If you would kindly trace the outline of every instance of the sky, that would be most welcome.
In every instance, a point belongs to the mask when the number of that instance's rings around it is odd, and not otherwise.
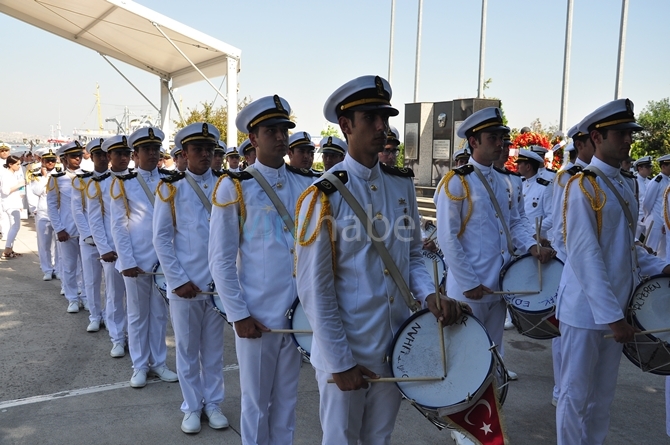
[[[327,124],[322,111],[324,102],[335,89],[357,76],[372,74],[388,77],[391,0],[138,0],[141,4],[242,50],[239,97],[257,98],[277,94],[287,99],[297,117],[297,130],[317,135]],[[99,83],[103,118],[120,118],[126,105],[133,113],[154,112],[150,105],[95,52],[0,13],[0,132],[20,132],[46,136],[59,121],[66,136],[74,129],[96,128],[95,87]],[[484,77],[493,79],[485,95],[500,98],[510,126],[520,128],[539,118],[544,125],[559,124],[567,0],[488,0]],[[424,0],[418,102],[435,102],[477,96],[481,0]],[[574,0],[571,65],[568,98],[567,124],[568,128],[594,109],[614,98],[621,6],[620,0]],[[666,0],[629,0],[622,94],[633,101],[638,114],[649,101],[670,97],[670,59],[665,48],[670,39],[670,3]],[[414,102],[414,85],[418,0],[397,0],[391,80],[393,91],[392,103],[402,112],[390,124],[403,129],[404,104]],[[115,64],[155,103],[160,103],[157,77],[115,60]],[[203,81],[180,89],[176,99],[187,109],[215,99],[215,91]],[[220,86],[222,77],[212,81]]]

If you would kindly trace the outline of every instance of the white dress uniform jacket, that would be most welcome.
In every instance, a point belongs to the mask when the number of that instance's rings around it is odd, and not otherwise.
[[[532,177],[527,179],[523,178],[523,190],[525,213],[534,228],[536,219],[542,216],[541,237],[546,238],[552,226],[552,193],[553,189],[552,182],[537,174]]]
[[[552,205],[552,220],[551,240],[552,248],[557,252],[555,257],[564,262],[567,256],[565,250],[565,246],[563,234],[563,207],[565,187],[570,178],[585,168],[588,164],[577,158],[574,164],[571,162],[566,165],[565,168],[560,170],[555,179],[553,184]]]
[[[670,177],[660,173],[646,185],[643,207],[646,216],[645,220],[647,224],[654,220],[654,225],[649,235],[649,239],[645,242],[649,247],[663,256],[665,255],[665,242],[662,231],[664,225],[664,221],[662,212],[663,208],[663,198],[665,190],[670,184]]]
[[[636,179],[638,186],[638,199],[639,205],[638,222],[638,226],[636,235],[639,240],[640,236],[643,232],[646,236],[646,230],[649,224],[645,218],[644,203],[644,199],[646,192],[647,187],[651,181],[650,178],[644,178],[638,174],[636,174]]]

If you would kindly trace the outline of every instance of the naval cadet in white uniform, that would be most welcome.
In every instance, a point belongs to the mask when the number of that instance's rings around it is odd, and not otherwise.
[[[647,226],[648,224],[645,219],[645,215],[643,206],[646,189],[651,180],[650,176],[652,172],[652,156],[644,156],[633,162],[633,169],[634,169],[638,187],[638,202],[640,203],[639,208],[637,232],[636,235],[638,239],[641,239],[641,235],[646,233]]]
[[[320,142],[320,151],[322,154],[322,159],[324,166],[324,171],[328,171],[333,166],[338,163],[343,161],[347,151],[348,147],[347,143],[339,138],[334,136],[326,136]]]
[[[86,187],[91,177],[103,174],[108,171],[108,164],[107,155],[101,150],[102,138],[94,138],[86,146],[93,164],[93,171],[78,170],[77,176],[72,180],[73,192],[71,198],[72,211],[79,234],[79,246],[81,258],[83,282],[88,303],[89,317],[89,324],[86,332],[98,332],[105,319],[101,289],[103,272],[103,268],[99,260],[100,255],[95,245],[88,222],[88,209],[86,205]]]
[[[538,155],[530,150],[520,149],[516,162],[519,173],[523,176],[522,181],[522,189],[525,214],[531,225],[534,228],[537,221],[542,218],[540,233],[541,238],[546,239],[552,226],[552,181],[541,177],[538,171],[543,164],[543,159]]]
[[[158,186],[153,218],[153,244],[167,282],[167,294],[170,301],[170,314],[174,331],[176,347],[177,371],[183,398],[180,410],[185,413],[181,425],[182,432],[193,434],[201,430],[201,417],[203,410],[209,421],[209,426],[215,429],[228,428],[228,421],[219,406],[224,401],[223,351],[224,319],[215,311],[211,296],[201,293],[209,290],[212,281],[207,254],[210,233],[211,195],[218,178],[211,168],[211,158],[220,136],[219,130],[209,123],[194,123],[183,128],[175,136],[175,148],[180,149],[187,162],[187,170],[170,178],[163,178]]]
[[[224,160],[228,148],[224,142],[219,140],[217,145],[213,153],[212,158],[211,167],[213,171],[220,171],[224,170],[223,160]]]
[[[158,160],[161,155],[161,145],[164,135],[160,129],[153,127],[144,127],[133,132],[128,138],[128,143],[136,153],[137,167],[133,173],[114,177],[110,189],[111,202],[110,206],[112,234],[118,257],[116,267],[123,277],[126,291],[128,346],[133,368],[133,373],[130,382],[131,387],[140,388],[146,386],[147,375],[155,375],[165,382],[174,382],[178,380],[177,374],[167,368],[166,364],[167,348],[165,339],[166,334],[168,311],[165,301],[153,283],[153,277],[143,272],[150,272],[158,260],[152,241],[152,226],[155,191],[161,178],[171,176],[172,172],[157,169]]]
[[[245,162],[247,166],[254,164],[256,159],[256,149],[251,143],[249,139],[247,139],[241,143],[238,149],[239,153],[244,157]]]
[[[125,356],[126,334],[125,287],[123,278],[116,268],[117,255],[111,228],[111,201],[110,188],[113,176],[128,174],[128,166],[130,161],[132,149],[128,144],[126,135],[115,135],[104,140],[101,145],[101,149],[107,156],[110,166],[110,170],[89,179],[86,189],[88,222],[93,239],[101,260],[105,279],[105,293],[106,297],[105,322],[113,346],[109,354],[116,359]]]
[[[76,172],[80,164],[83,148],[78,141],[73,141],[61,146],[57,152],[65,169],[59,173],[52,173],[47,186],[47,209],[50,221],[58,240],[60,275],[63,290],[68,303],[67,313],[78,313],[81,300],[78,295],[77,276],[78,263],[80,256],[78,241],[79,234],[75,223],[71,205],[71,196],[74,192],[71,181],[76,177]]]
[[[627,157],[632,141],[632,132],[642,129],[635,121],[632,103],[627,99],[619,99],[602,106],[585,118],[579,126],[587,131],[595,147],[595,155],[586,170],[572,177],[565,188],[564,208],[566,224],[564,230],[567,258],[558,292],[557,317],[560,322],[562,355],[561,372],[561,390],[557,408],[557,437],[559,445],[572,445],[580,443],[594,445],[603,444],[609,428],[610,409],[614,396],[623,343],[633,340],[636,328],[627,323],[624,315],[631,293],[640,281],[640,276],[670,272],[670,268],[665,261],[649,254],[635,243],[635,219],[637,204],[634,194],[621,175],[620,162]],[[602,338],[613,331],[615,340]]]
[[[316,370],[320,399],[320,416],[324,445],[359,444],[389,444],[402,396],[393,384],[369,384],[366,379],[391,376],[391,370],[384,357],[395,333],[410,314],[406,301],[359,220],[329,180],[318,181],[304,192],[298,204],[297,239],[297,274],[298,294],[313,330],[311,362]],[[442,299],[442,313],[438,312],[435,305],[435,289],[422,257],[422,237],[411,170],[384,165],[377,156],[386,143],[389,117],[399,113],[391,105],[391,88],[387,81],[377,76],[362,76],[344,84],[329,97],[324,106],[324,115],[329,122],[338,123],[348,141],[348,155],[330,170],[354,196],[361,206],[372,213],[375,227],[380,234],[400,274],[419,303],[426,305],[447,324],[461,320],[461,306],[453,299]]]
[[[59,172],[55,167],[57,156],[55,152],[50,148],[42,148],[37,152],[42,159],[40,171],[32,175],[32,179],[28,187],[32,195],[36,197],[35,206],[35,221],[38,253],[44,281],[49,281],[55,278],[57,269],[56,240],[54,231],[49,218],[47,207],[47,183],[51,175]]]
[[[293,442],[298,385],[301,356],[289,334],[268,333],[268,329],[289,329],[289,321],[285,315],[297,297],[294,270],[294,238],[292,224],[283,218],[293,219],[298,198],[317,176],[307,169],[297,169],[284,163],[288,147],[288,130],[296,125],[289,120],[290,106],[286,100],[275,95],[259,99],[246,106],[236,118],[238,131],[248,133],[257,155],[256,162],[241,173],[232,172],[218,181],[212,217],[209,255],[210,269],[221,295],[228,319],[235,326],[237,355],[240,369],[241,405],[241,435],[243,444],[289,444]],[[289,213],[281,215],[268,194],[251,174],[258,172]]]
[[[660,168],[660,173],[649,182],[645,190],[643,205],[646,216],[645,220],[649,225],[653,220],[654,224],[645,243],[648,246],[662,258],[665,258],[666,251],[665,228],[665,221],[663,217],[663,199],[665,191],[670,184],[670,154],[657,158]]]
[[[234,172],[241,172],[240,161],[240,155],[238,151],[237,147],[228,147],[225,152],[225,156],[227,165],[228,166],[227,170]]]

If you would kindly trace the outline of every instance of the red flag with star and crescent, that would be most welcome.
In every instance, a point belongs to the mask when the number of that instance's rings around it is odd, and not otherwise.
[[[446,416],[449,421],[457,426],[459,431],[465,434],[478,445],[504,445],[508,443],[504,431],[502,418],[494,385],[496,381],[494,378],[490,378],[487,387],[480,398],[476,402],[466,409],[462,411]]]

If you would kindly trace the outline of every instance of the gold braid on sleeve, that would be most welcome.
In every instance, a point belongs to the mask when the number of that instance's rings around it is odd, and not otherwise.
[[[564,198],[563,206],[564,242],[567,247],[567,219],[568,201],[569,187],[573,181],[577,181],[582,192],[587,198],[593,211],[596,213],[597,233],[599,238],[602,231],[602,210],[607,200],[605,192],[599,187],[594,177],[580,173],[571,178],[566,185],[566,194]],[[592,197],[584,185],[584,178],[588,179],[594,190],[594,194]]]
[[[666,226],[666,230],[670,230],[670,218],[668,214],[668,211],[667,198],[670,191],[670,187],[667,187],[664,193],[663,200],[663,213],[664,219]]]
[[[105,214],[104,204],[99,182],[92,179],[90,179],[86,187],[86,196],[92,200],[96,198],[98,199],[100,205],[101,211],[103,218]],[[90,194],[90,186],[92,182],[94,185],[95,193],[92,197]]]
[[[561,187],[565,188],[566,185],[562,185],[560,181],[561,177],[563,176],[566,171],[567,170],[560,170],[556,175],[555,179],[555,183],[559,185],[559,187]]]
[[[156,191],[156,195],[164,202],[170,204],[171,210],[171,214],[173,223],[173,227],[176,227],[176,214],[175,209],[174,198],[176,194],[176,188],[173,184],[169,183],[161,182],[167,186],[169,193],[167,197],[164,197],[161,191],[161,183],[157,186]]]
[[[221,176],[218,180],[213,190],[212,195],[212,201],[215,206],[219,207],[224,208],[237,203],[239,204],[239,213],[240,235],[243,229],[244,223],[246,219],[246,209],[243,197],[242,189],[240,180],[231,178],[237,194],[237,199],[226,203],[221,203],[217,201],[216,197],[220,183],[228,176]]]
[[[60,206],[60,193],[58,185],[58,180],[52,176],[48,180],[46,188],[47,192],[48,193],[55,190],[57,194],[57,207],[59,210]],[[50,184],[53,183],[52,187]]]
[[[83,179],[76,176],[72,178],[72,188],[80,192],[82,203],[82,210],[86,209],[85,189],[86,187],[85,183]],[[75,185],[77,178],[79,181],[79,186]]]
[[[114,177],[112,183],[110,187],[110,197],[115,200],[121,198],[123,198],[125,210],[126,210],[126,217],[130,220],[130,210],[128,201],[126,196],[124,182],[116,177]],[[114,192],[114,187],[117,183],[119,188],[119,193],[115,195]]]
[[[312,195],[310,200],[305,218],[300,227],[296,230],[298,235],[296,241],[300,246],[304,247],[313,244],[318,237],[321,228],[325,223],[328,234],[331,247],[331,258],[333,273],[336,269],[336,264],[335,239],[333,235],[332,210],[329,199],[325,193],[320,192],[316,186],[312,185],[302,193],[297,202],[295,219],[299,223],[299,213],[303,202],[308,196]],[[318,198],[321,203],[321,208],[315,228],[311,235],[307,240],[307,229],[314,212]],[[294,260],[297,264],[297,254]]]
[[[443,186],[447,197],[453,201],[461,201],[466,200],[468,206],[466,215],[461,224],[457,237],[461,237],[472,214],[472,201],[470,197],[470,193],[469,186],[464,177],[460,175],[456,175],[455,171],[451,169],[443,178],[438,187],[437,192],[439,193],[440,188]],[[455,176],[458,176],[464,191],[464,196],[454,196],[449,190],[448,185],[449,181]]]

